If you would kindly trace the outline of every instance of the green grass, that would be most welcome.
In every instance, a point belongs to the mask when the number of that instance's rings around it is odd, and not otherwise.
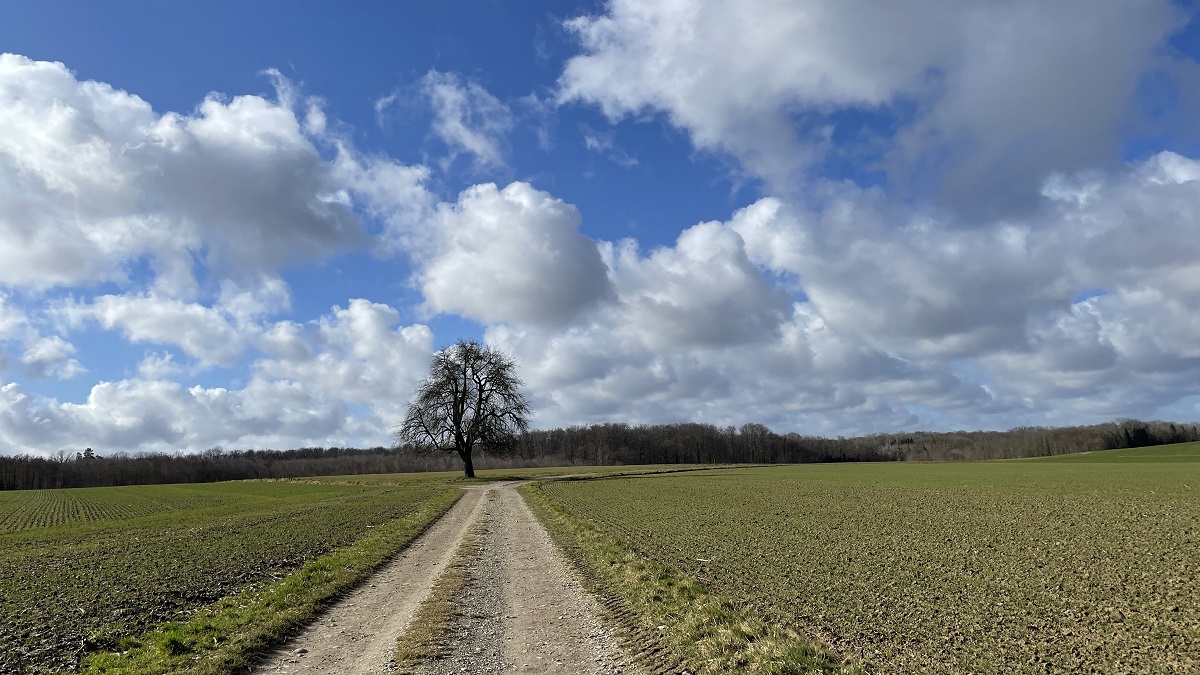
[[[1195,672],[1200,669],[1200,596],[1194,590],[1200,567],[1200,462],[1154,460],[1138,462],[1068,461],[790,466],[548,483],[538,488],[555,508],[633,552],[635,559],[664,567],[803,635],[817,639],[839,653],[884,672],[986,673],[1059,672]],[[590,561],[594,571],[608,563]]]
[[[1200,442],[1195,442],[1140,448],[1107,450],[1037,458],[1022,461],[1085,463],[1193,463],[1200,462]]]
[[[0,672],[72,671],[98,652],[129,652],[130,666],[113,656],[90,660],[97,672],[166,672],[183,662],[238,663],[369,572],[410,541],[458,497],[457,481],[447,474],[373,476],[363,483],[276,481],[34,491],[0,493]]]

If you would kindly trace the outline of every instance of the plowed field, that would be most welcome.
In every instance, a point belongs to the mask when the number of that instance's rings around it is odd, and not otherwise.
[[[1119,457],[1098,453],[1064,462],[1028,461],[938,464],[807,465],[550,483],[541,488],[550,498],[629,544],[635,551],[699,578],[715,591],[736,598],[829,644],[832,648],[882,672],[985,673],[1096,672],[1198,672],[1200,666],[1200,450],[1197,446],[1179,451],[1148,450],[1144,462],[1132,450]]]

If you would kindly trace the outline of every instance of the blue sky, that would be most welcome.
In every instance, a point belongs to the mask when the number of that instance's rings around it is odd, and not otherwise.
[[[0,453],[44,452],[88,446],[104,451],[383,444],[434,350],[461,337],[485,339],[517,357],[541,427],[599,422],[764,422],[778,431],[822,434],[1089,423],[1125,417],[1198,418],[1200,279],[1197,28],[1191,3],[1151,2],[732,2],[620,2],[544,3],[230,3],[11,3],[0,36],[0,304]]]

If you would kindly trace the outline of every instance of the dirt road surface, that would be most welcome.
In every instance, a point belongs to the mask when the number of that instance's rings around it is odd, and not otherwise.
[[[360,587],[319,615],[314,623],[268,657],[265,662],[254,669],[253,673],[335,673],[360,674],[388,672],[397,636],[408,627],[414,613],[446,566],[466,532],[479,517],[483,508],[483,490],[470,490],[434,525]]]
[[[457,614],[449,630],[449,655],[424,663],[418,671],[424,675],[515,672],[609,675],[642,673],[620,647],[610,630],[600,621],[598,604],[584,591],[574,573],[517,492],[513,483],[472,488],[442,519],[366,583],[318,617],[307,629],[272,654],[254,673],[336,673],[359,674],[391,672],[395,641],[403,632],[469,529],[478,522],[485,527],[484,546],[468,567],[470,581],[455,599]]]

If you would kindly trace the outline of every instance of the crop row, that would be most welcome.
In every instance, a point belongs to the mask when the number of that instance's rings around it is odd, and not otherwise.
[[[966,465],[806,466],[546,484],[543,490],[552,499],[627,543],[636,551],[701,579],[715,591],[734,597],[858,660],[890,672],[1196,672],[1200,667],[1200,598],[1193,592],[1200,569],[1200,498],[1200,463],[1176,465],[1167,470],[1145,465],[989,463]]]
[[[288,483],[228,483],[199,486],[149,486],[128,492],[131,518],[102,520],[97,527],[60,526],[0,535],[0,673],[72,670],[85,652],[116,647],[121,636],[135,636],[166,621],[182,619],[197,608],[256,585],[277,579],[309,560],[354,542],[382,523],[414,513],[427,500],[448,490],[444,481],[401,480],[373,486],[307,485]],[[119,512],[119,498],[101,489],[72,491],[72,499],[106,501]],[[159,511],[146,514],[139,504],[159,503]],[[43,496],[43,500],[62,502],[61,495]]]
[[[126,519],[168,510],[170,506],[154,500],[142,498],[131,498],[128,488],[98,490],[63,489],[20,491],[0,493],[0,534],[63,525],[89,523],[112,519]]]

